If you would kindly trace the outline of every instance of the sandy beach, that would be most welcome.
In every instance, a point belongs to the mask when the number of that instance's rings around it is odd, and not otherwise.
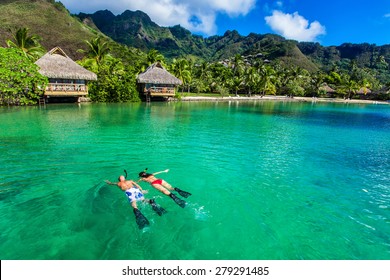
[[[233,96],[227,97],[211,97],[199,96],[181,97],[180,101],[218,101],[216,102],[223,101],[250,101],[273,100],[285,101],[298,102],[327,102],[342,103],[365,104],[383,104],[390,105],[390,102],[386,101],[367,100],[349,99],[351,100],[346,99],[336,98],[323,98],[301,97],[294,97],[292,98],[284,96],[266,96],[262,97],[256,95],[249,97],[243,97],[241,96],[237,97]],[[180,100],[173,98],[172,101],[179,101]]]

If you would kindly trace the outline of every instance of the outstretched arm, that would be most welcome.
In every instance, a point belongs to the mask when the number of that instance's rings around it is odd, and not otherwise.
[[[141,185],[138,185],[135,181],[131,180],[131,183],[141,190],[143,189],[139,186]]]
[[[117,183],[114,183],[107,180],[105,180],[106,183],[110,185],[117,185]]]
[[[161,173],[165,173],[169,172],[169,169],[167,169],[165,170],[153,173],[153,175],[156,175]]]
[[[149,192],[147,190],[143,190],[140,186],[141,185],[139,185],[134,181],[130,180],[131,183],[136,187],[141,190],[141,192],[145,194]]]

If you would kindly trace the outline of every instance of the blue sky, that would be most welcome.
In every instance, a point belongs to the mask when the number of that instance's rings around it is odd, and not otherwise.
[[[126,10],[140,10],[148,14],[152,20],[161,26],[171,26],[179,24],[196,34],[204,35],[206,37],[217,34],[222,35],[228,30],[236,30],[242,35],[247,35],[252,32],[261,34],[270,33],[278,34],[290,39],[302,41],[318,42],[324,46],[337,45],[344,43],[367,43],[379,45],[390,44],[390,0],[295,0],[116,0],[112,1],[102,0],[60,0],[72,13],[86,12],[92,13],[98,10],[107,9],[118,15]]]

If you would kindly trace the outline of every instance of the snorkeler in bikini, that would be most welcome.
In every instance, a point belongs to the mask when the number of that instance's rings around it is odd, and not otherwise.
[[[116,185],[123,191],[124,191],[129,200],[133,209],[138,227],[141,229],[149,225],[149,222],[145,216],[140,211],[137,206],[137,201],[147,201],[152,207],[155,212],[160,216],[166,212],[166,210],[160,206],[155,203],[154,199],[145,199],[144,194],[148,192],[143,190],[136,182],[130,180],[126,180],[125,176],[121,175],[118,179],[119,183],[113,183],[107,180],[105,182],[111,185]]]
[[[181,196],[186,198],[192,194],[188,192],[187,192],[175,187],[176,188],[173,187],[167,182],[165,180],[156,178],[155,175],[162,173],[166,173],[170,170],[168,169],[150,174],[151,173],[146,173],[147,169],[147,167],[144,171],[139,173],[140,180],[150,183],[153,187],[161,192],[166,195],[172,198],[179,206],[183,208],[185,207],[186,203],[185,201],[177,197],[175,194],[171,193],[171,191],[175,191],[179,193]]]

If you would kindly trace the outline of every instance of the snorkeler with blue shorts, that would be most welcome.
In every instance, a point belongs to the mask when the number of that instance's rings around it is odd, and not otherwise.
[[[131,180],[126,180],[125,176],[121,175],[118,179],[118,183],[114,183],[107,180],[105,182],[111,185],[116,185],[123,191],[124,191],[130,202],[133,208],[133,211],[135,215],[138,226],[141,229],[149,225],[149,222],[145,216],[140,211],[137,206],[137,201],[145,201],[149,202],[156,213],[160,216],[166,212],[166,210],[160,206],[155,203],[154,199],[146,200],[144,195],[148,191],[143,190],[137,183]]]

